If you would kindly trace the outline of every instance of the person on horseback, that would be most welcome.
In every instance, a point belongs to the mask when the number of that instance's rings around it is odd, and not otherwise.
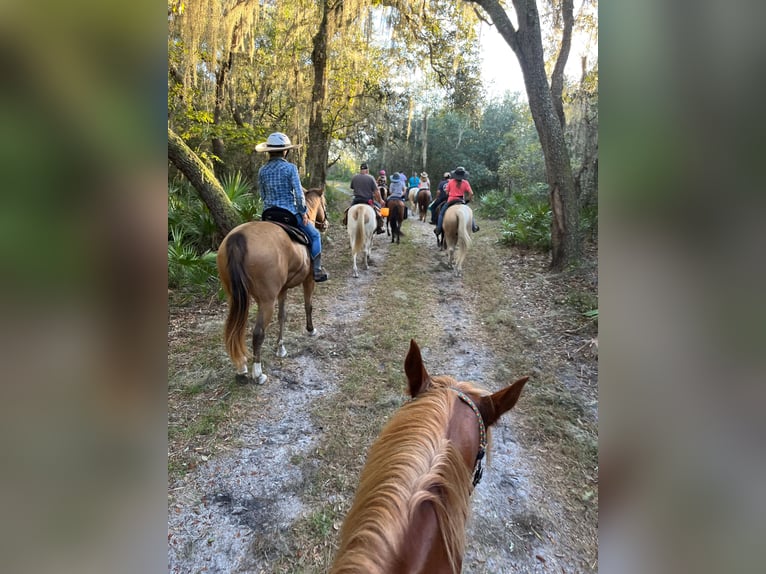
[[[450,179],[450,172],[445,172],[442,179],[437,186],[437,193],[436,197],[432,203],[430,208],[431,210],[431,219],[429,223],[433,225],[436,225],[439,212],[441,205],[446,201],[447,197],[446,186]]]
[[[442,227],[444,214],[449,206],[458,203],[469,203],[473,197],[473,191],[469,183],[466,178],[468,174],[464,167],[458,166],[451,174],[451,178],[445,186],[445,190],[447,193],[447,200],[442,206],[440,210],[437,225],[433,232],[438,236],[442,234]],[[474,233],[480,230],[479,226],[472,219],[472,230]]]
[[[360,172],[353,177],[351,181],[350,186],[354,194],[352,205],[360,203],[365,203],[373,207],[376,217],[377,225],[376,234],[381,234],[386,232],[383,226],[383,219],[379,211],[383,201],[380,194],[376,180],[369,174],[368,164],[364,163],[360,165]],[[343,222],[344,226],[347,225],[347,209]]]
[[[381,187],[381,186],[386,187],[387,185],[387,179],[385,170],[380,170],[378,175],[377,182],[378,186]]]
[[[273,207],[284,209],[295,215],[296,226],[307,234],[310,241],[310,255],[312,260],[314,281],[321,282],[328,280],[328,275],[321,267],[321,237],[313,222],[308,219],[305,197],[296,165],[287,161],[286,157],[289,150],[300,146],[292,144],[288,136],[280,132],[275,132],[268,136],[267,141],[259,144],[255,148],[256,152],[269,152],[269,161],[259,169],[258,179],[260,192],[263,202],[264,211]]]
[[[405,184],[402,180],[402,176],[398,173],[395,172],[391,177],[390,187],[389,188],[389,194],[386,200],[386,206],[389,206],[389,201],[393,199],[401,200],[403,204],[406,200],[406,193]],[[403,219],[407,219],[407,210],[405,207],[404,211],[404,215]]]

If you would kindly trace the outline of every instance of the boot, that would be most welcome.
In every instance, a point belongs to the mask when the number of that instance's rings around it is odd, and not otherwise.
[[[480,229],[480,227],[476,224],[474,220],[472,220],[472,232],[475,233],[479,231]]]
[[[321,267],[321,253],[312,259],[313,267],[313,277],[316,282],[323,282],[329,279],[327,274]]]
[[[376,214],[377,228],[375,231],[376,234],[380,234],[385,233],[385,229],[382,216]]]
[[[347,208],[344,212],[342,223],[344,227],[347,227],[348,211],[351,208]]]

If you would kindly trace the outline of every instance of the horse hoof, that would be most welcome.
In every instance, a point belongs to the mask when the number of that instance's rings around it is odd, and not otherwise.
[[[318,330],[315,328],[307,332],[310,337],[314,337],[318,335]]]
[[[244,373],[238,373],[235,378],[235,382],[238,384],[243,385],[248,384],[252,382],[252,380],[249,375],[250,374]]]
[[[267,375],[263,374],[262,374],[253,382],[258,385],[263,385],[267,380]]]
[[[282,358],[287,356],[287,352],[284,346],[280,346],[276,351],[276,356],[280,357]]]

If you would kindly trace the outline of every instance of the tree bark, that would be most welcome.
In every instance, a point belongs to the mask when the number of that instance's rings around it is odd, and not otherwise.
[[[241,219],[225,192],[213,173],[169,126],[168,129],[168,158],[184,175],[191,183],[209,210],[219,232],[224,236],[235,227],[241,223]]]
[[[308,133],[308,144],[306,152],[306,168],[309,187],[323,187],[326,179],[327,163],[329,152],[329,135],[326,131],[324,116],[327,95],[327,65],[328,33],[330,14],[330,0],[323,0],[322,5],[322,19],[318,30],[313,39],[312,62],[314,73],[314,81],[312,89],[311,110]]]
[[[562,0],[562,8],[563,26],[561,47],[557,59],[551,78],[551,90],[554,106],[562,126],[565,130],[566,124],[566,120],[564,112],[562,95],[564,82],[564,70],[567,62],[571,47],[572,31],[574,22],[573,7],[573,0]]]
[[[499,32],[514,52],[521,66],[530,108],[543,151],[552,212],[551,235],[552,255],[550,269],[558,272],[580,259],[581,245],[579,231],[579,211],[569,154],[565,141],[563,127],[554,103],[554,97],[549,86],[545,71],[539,14],[535,0],[512,0],[518,17],[518,31],[514,27],[499,0],[466,0],[482,7],[489,16]]]

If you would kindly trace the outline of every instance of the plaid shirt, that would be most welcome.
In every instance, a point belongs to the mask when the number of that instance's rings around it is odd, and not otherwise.
[[[272,158],[259,171],[259,186],[265,209],[272,207],[279,207],[298,215],[306,213],[307,209],[297,167],[283,158]]]

